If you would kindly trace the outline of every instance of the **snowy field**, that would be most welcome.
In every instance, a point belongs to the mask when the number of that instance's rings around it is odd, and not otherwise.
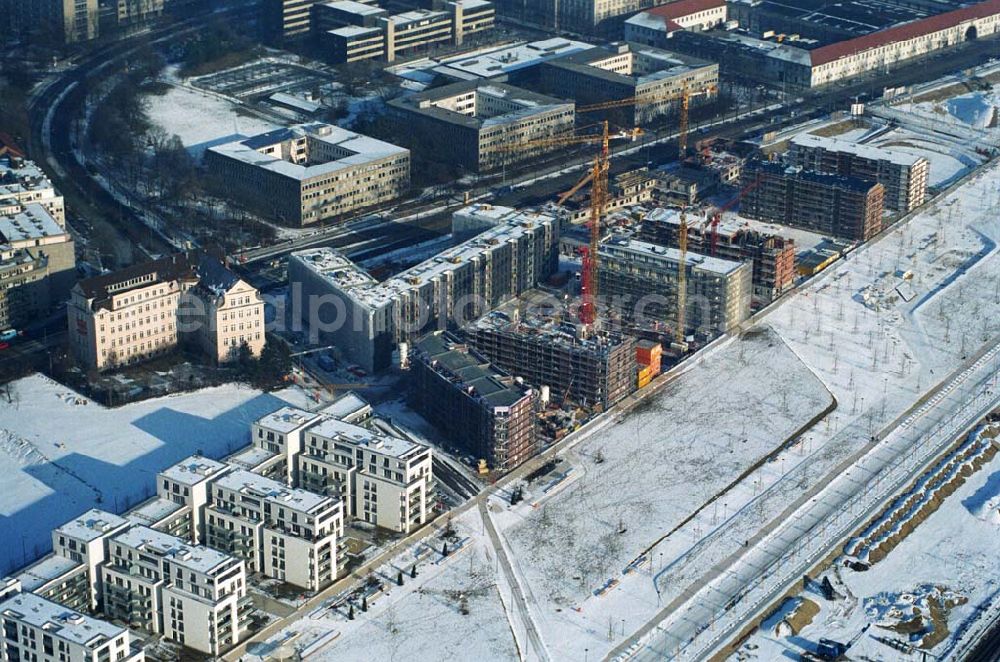
[[[275,129],[277,125],[238,111],[238,105],[217,95],[184,86],[172,85],[164,95],[147,95],[147,111],[152,122],[165,130],[169,134],[177,134],[194,158],[200,159],[206,148]]]
[[[871,626],[850,651],[851,659],[911,659],[909,655],[885,642],[916,643],[928,635],[943,640],[930,651],[937,656],[955,653],[945,633],[961,633],[969,622],[975,620],[978,608],[995,600],[1000,592],[996,552],[1000,534],[1000,454],[977,471],[890,553],[865,573],[835,566],[825,573],[841,597],[828,602],[815,585],[800,595],[820,607],[816,616],[793,631],[783,624],[782,614],[765,621],[760,629],[729,659],[738,660],[772,660],[809,650],[820,637],[847,642],[867,625]],[[914,616],[936,614],[932,630],[924,620],[918,630]],[[911,627],[901,624],[912,621]]]
[[[47,552],[51,548],[50,530],[94,506],[119,513],[154,493],[156,472],[195,452],[218,458],[249,442],[250,422],[288,402],[301,406],[307,403],[299,390],[285,390],[276,395],[234,385],[206,389],[197,392],[153,399],[109,410],[42,376],[36,375],[12,383],[10,403],[0,397],[0,472],[4,477],[4,488],[0,498],[0,538],[7,541],[0,552],[0,565],[5,573]]]
[[[333,661],[381,660],[387,662],[410,660],[518,660],[518,651],[501,597],[501,591],[509,598],[509,591],[498,578],[495,555],[483,533],[482,521],[477,510],[470,510],[453,523],[460,545],[446,557],[440,555],[441,541],[436,537],[427,539],[435,548],[422,543],[415,546],[376,573],[385,581],[385,590],[372,593],[367,613],[355,606],[353,621],[348,618],[348,607],[319,608],[278,633],[264,644],[250,647],[246,662],[261,662],[282,645],[294,646],[310,660]],[[408,573],[414,561],[419,565],[418,579],[412,581]],[[403,586],[396,586],[399,571],[405,576]]]

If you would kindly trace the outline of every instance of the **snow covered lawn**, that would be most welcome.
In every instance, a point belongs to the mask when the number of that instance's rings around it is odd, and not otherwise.
[[[307,404],[299,390],[288,390],[275,395],[232,384],[190,393],[153,399],[109,410],[38,374],[12,383],[10,403],[0,397],[0,475],[4,475],[0,501],[0,539],[7,542],[0,547],[0,572],[9,572],[48,551],[51,546],[50,530],[94,506],[119,513],[154,493],[156,472],[197,451],[216,459],[249,442],[250,422],[284,405],[286,400],[300,406]]]
[[[206,148],[279,128],[274,124],[237,111],[238,105],[221,97],[189,87],[172,85],[164,95],[147,95],[147,111],[152,122],[165,130],[168,134],[177,134],[194,158],[200,159]]]

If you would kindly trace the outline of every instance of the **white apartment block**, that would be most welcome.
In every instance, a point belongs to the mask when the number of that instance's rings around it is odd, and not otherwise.
[[[303,449],[303,431],[320,418],[319,414],[288,406],[253,422],[251,429],[251,444],[255,447],[272,453],[281,458],[275,472],[270,476],[277,479],[279,474],[289,486],[297,484],[298,480],[296,459]]]
[[[129,525],[125,519],[117,515],[97,509],[92,509],[52,531],[53,554],[82,565],[85,569],[88,580],[88,601],[87,609],[94,610],[98,608],[102,594],[100,565],[107,559],[109,539],[127,530]]]
[[[157,473],[157,496],[127,513],[126,518],[135,524],[147,526],[184,539],[194,544],[204,543],[205,510],[211,498],[210,483],[232,468],[229,464],[200,456],[191,456]]]
[[[111,540],[109,561],[103,566],[104,596],[104,612],[108,617],[126,622],[133,626],[165,637],[192,649],[216,656],[242,639],[247,629],[248,606],[245,565],[242,560],[216,550],[201,546],[193,546],[174,536],[142,526],[135,526]]]
[[[340,542],[343,537],[344,517],[342,501],[289,487],[277,481],[243,470],[234,470],[215,481],[212,487],[213,501],[207,511],[206,541],[208,545],[241,557],[246,560],[248,570],[312,591],[319,590],[336,579],[342,566]]]
[[[380,527],[407,534],[424,524],[431,514],[434,485],[431,448],[374,429],[366,428],[333,418],[328,418],[306,430],[307,443],[299,461],[300,484],[310,490],[339,494],[355,518]]]
[[[0,603],[0,625],[3,635],[0,659],[9,662],[140,662],[145,659],[143,651],[132,651],[130,633],[126,628],[93,618],[31,593],[20,593]]]
[[[13,154],[0,155],[0,216],[10,216],[24,211],[29,204],[36,203],[42,205],[61,227],[65,228],[65,207],[63,197],[57,193],[51,181],[35,163]]]
[[[205,164],[215,185],[221,193],[259,214],[293,226],[304,226],[357,210],[391,201],[407,192],[410,185],[410,153],[406,149],[328,124],[314,123],[286,128],[209,148],[205,153]]]
[[[239,346],[245,343],[254,355],[260,355],[264,342],[263,304],[257,291],[231,274],[214,259],[178,254],[81,281],[73,288],[67,310],[70,347],[77,359],[84,367],[102,370],[138,363],[173,350],[182,339],[190,339],[199,345],[214,362],[225,362],[235,358]]]

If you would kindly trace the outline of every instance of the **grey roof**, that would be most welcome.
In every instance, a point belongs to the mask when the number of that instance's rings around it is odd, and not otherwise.
[[[192,486],[215,476],[228,469],[228,464],[198,455],[193,455],[161,471],[160,475],[183,485]]]
[[[266,499],[279,505],[304,512],[310,512],[320,506],[325,506],[333,501],[330,497],[322,496],[302,489],[290,488],[279,482],[245,470],[240,469],[229,473],[214,484],[218,487]]]
[[[76,570],[85,570],[83,564],[61,556],[52,554],[25,568],[15,577],[20,583],[23,591],[36,591],[51,581],[59,579]]]
[[[302,427],[308,424],[318,418],[318,414],[294,407],[290,406],[286,406],[271,413],[264,416],[257,420],[257,425],[276,432],[286,434]]]
[[[425,115],[449,123],[475,129],[518,120],[526,117],[556,110],[573,108],[572,102],[567,101],[491,80],[476,79],[456,82],[439,87],[431,88],[415,94],[391,100],[387,105],[400,111]],[[504,114],[487,117],[470,116],[435,105],[443,100],[473,91],[479,94],[488,94],[499,97],[503,97],[517,105],[518,109]]]

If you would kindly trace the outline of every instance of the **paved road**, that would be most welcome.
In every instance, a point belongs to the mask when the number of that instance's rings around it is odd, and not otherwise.
[[[479,508],[486,530],[498,559],[506,580],[511,589],[511,594],[519,615],[518,619],[524,626],[530,649],[521,652],[522,659],[531,660],[548,660],[549,656],[532,618],[524,594],[494,525],[488,509],[488,500],[479,500]]]

